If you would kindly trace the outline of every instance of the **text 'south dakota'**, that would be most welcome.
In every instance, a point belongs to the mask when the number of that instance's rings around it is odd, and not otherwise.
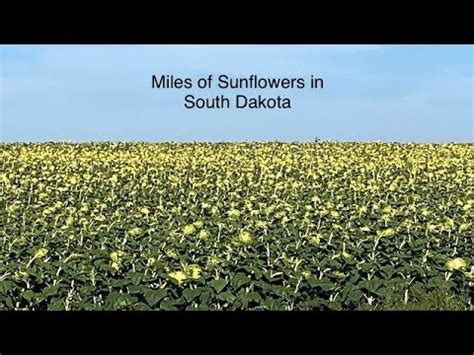
[[[321,89],[325,86],[322,78],[311,75],[307,83],[303,77],[277,77],[279,78],[266,77],[254,74],[243,77],[233,77],[223,74],[218,76],[216,80],[212,74],[197,79],[177,77],[173,75],[162,75],[160,76],[152,75],[152,89],[164,89],[211,90],[217,87],[222,90],[230,90],[234,89],[243,90],[249,89],[266,90],[276,89],[283,90]],[[227,95],[221,94],[217,96],[189,94],[185,95],[183,107],[190,110],[195,109],[289,109],[293,108],[292,100],[288,96],[266,95],[245,95],[241,93],[234,95]]]
[[[229,109],[234,108],[239,109],[243,109],[247,108],[252,109],[291,109],[292,107],[290,98],[280,96],[272,97],[264,97],[260,95],[251,97],[244,95],[236,95],[230,98],[224,95],[218,95],[214,97],[204,98],[197,98],[193,95],[186,95],[184,99],[184,107],[188,109]]]

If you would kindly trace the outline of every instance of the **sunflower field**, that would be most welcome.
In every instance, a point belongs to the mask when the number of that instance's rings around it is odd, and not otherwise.
[[[474,144],[332,143],[270,143],[79,143],[0,144],[0,310],[336,310],[473,309],[474,283]]]

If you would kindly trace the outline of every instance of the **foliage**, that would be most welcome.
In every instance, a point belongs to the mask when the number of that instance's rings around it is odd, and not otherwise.
[[[281,143],[162,143],[0,144],[0,309],[31,310],[214,310],[218,309],[275,310],[435,309],[471,309],[474,277],[473,239],[474,205],[474,149],[472,144],[443,144],[333,143],[320,142],[295,144]]]

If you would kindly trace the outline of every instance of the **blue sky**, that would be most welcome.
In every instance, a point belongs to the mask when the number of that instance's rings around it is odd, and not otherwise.
[[[258,141],[267,140],[294,141],[310,141],[317,137],[325,140],[360,141],[473,142],[474,135],[473,118],[474,92],[473,86],[474,46],[373,46],[369,45],[327,46],[180,46],[96,46],[1,46],[0,107],[0,140],[5,142],[70,140],[75,141]],[[151,88],[151,74],[169,74],[196,79],[201,76],[225,74],[233,77],[254,74],[271,77],[308,77],[312,74],[324,78],[324,90],[243,90],[242,94],[272,97],[279,95],[291,97],[293,110],[186,110],[183,105],[183,97],[189,93],[199,96],[212,96],[223,92],[232,98],[238,91],[160,90]]]

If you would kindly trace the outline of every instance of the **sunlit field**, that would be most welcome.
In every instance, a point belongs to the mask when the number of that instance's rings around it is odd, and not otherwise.
[[[474,144],[447,144],[321,143],[188,143],[0,144],[0,310],[339,310],[472,309],[474,278]]]

